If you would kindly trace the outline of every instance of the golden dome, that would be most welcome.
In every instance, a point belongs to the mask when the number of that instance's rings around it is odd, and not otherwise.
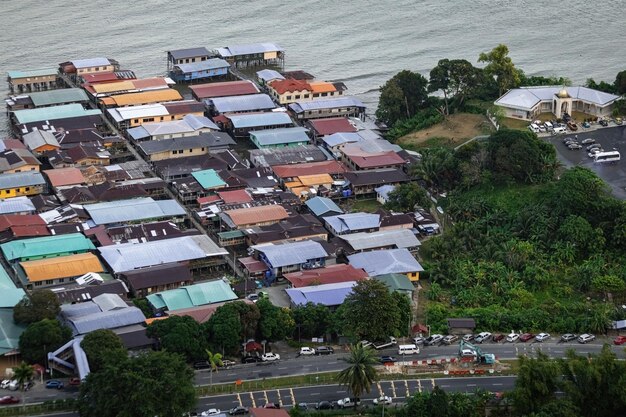
[[[565,88],[562,88],[557,94],[558,97],[561,98],[568,98],[569,96],[569,94]]]

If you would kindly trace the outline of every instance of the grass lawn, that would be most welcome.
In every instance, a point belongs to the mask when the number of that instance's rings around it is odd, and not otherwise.
[[[511,129],[527,129],[530,123],[529,121],[517,119],[509,118],[503,118],[501,122],[501,126]]]
[[[442,122],[433,126],[409,134],[398,139],[397,144],[410,149],[417,149],[426,147],[441,146],[455,147],[476,136],[490,134],[494,130],[492,125],[484,115],[467,113],[458,113],[450,115]]]
[[[342,204],[342,208],[347,212],[358,212],[358,211],[371,213],[377,210],[383,206],[375,199],[349,199],[344,203]]]

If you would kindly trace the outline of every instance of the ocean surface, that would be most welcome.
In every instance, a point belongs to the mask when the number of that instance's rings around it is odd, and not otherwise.
[[[324,80],[345,82],[351,95],[357,96],[368,105],[368,114],[375,111],[379,87],[399,70],[408,69],[427,75],[441,58],[466,59],[475,64],[480,52],[488,51],[500,43],[508,45],[513,62],[530,75],[555,75],[568,77],[576,84],[591,78],[613,82],[616,74],[626,68],[626,44],[622,14],[625,4],[623,0],[606,0],[601,3],[578,0],[557,1],[547,0],[362,0],[342,2],[326,0],[306,0],[295,2],[275,0],[236,1],[174,0],[98,0],[87,2],[52,0],[0,0],[0,72],[54,66],[66,60],[104,56],[118,60],[123,69],[132,69],[141,77],[165,74],[167,50],[203,46],[209,49],[241,43],[274,42],[286,49],[286,70],[302,69]],[[4,108],[0,116],[0,135],[7,132]],[[8,94],[7,82],[0,82],[0,94]]]

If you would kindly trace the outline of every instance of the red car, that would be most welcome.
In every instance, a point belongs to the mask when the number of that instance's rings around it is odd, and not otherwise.
[[[621,345],[625,343],[626,343],[626,336],[618,336],[614,339],[613,343],[616,345]]]
[[[530,333],[525,333],[521,335],[519,339],[522,342],[526,342],[534,338],[535,336],[534,334]]]
[[[81,379],[77,377],[71,377],[69,381],[69,385],[72,385],[77,386],[81,384]]]
[[[4,396],[0,398],[0,404],[4,405],[9,404],[16,404],[20,402],[20,399],[16,397],[12,396]]]
[[[505,335],[503,334],[495,334],[492,336],[492,340],[495,342],[499,342],[505,339]]]

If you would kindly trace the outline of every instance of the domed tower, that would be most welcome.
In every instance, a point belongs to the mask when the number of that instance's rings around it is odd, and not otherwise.
[[[564,113],[567,113],[571,115],[572,109],[572,99],[565,87],[556,93],[553,102],[553,112],[558,119],[562,118]]]

